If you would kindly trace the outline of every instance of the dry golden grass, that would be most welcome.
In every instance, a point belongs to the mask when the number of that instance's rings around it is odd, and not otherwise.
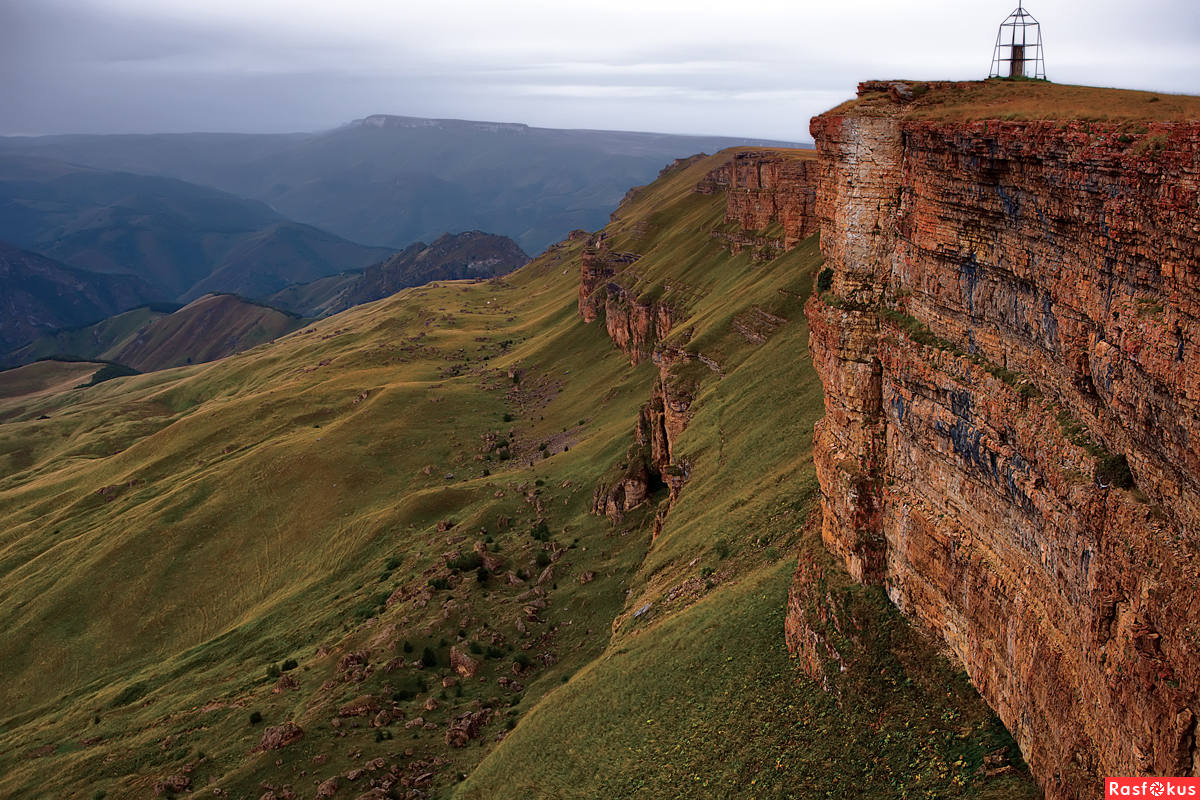
[[[1174,94],[1058,84],[1045,81],[991,79],[987,81],[940,83],[907,82],[919,96],[900,111],[905,118],[939,120],[1075,120],[1089,122],[1175,122],[1200,120],[1200,97]],[[849,101],[832,110],[830,114],[863,114],[894,113],[897,107],[886,92],[877,92]]]

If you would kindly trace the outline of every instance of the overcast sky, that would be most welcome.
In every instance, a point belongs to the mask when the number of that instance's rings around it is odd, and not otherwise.
[[[523,122],[541,126],[639,130],[808,140],[808,118],[852,95],[857,81],[870,78],[986,78],[997,26],[1017,0],[723,0],[319,0],[0,0],[0,134],[82,132],[228,131],[263,132],[320,130],[374,113]],[[1043,23],[1049,78],[1058,81],[1200,94],[1200,0],[1031,0],[1026,7]]]

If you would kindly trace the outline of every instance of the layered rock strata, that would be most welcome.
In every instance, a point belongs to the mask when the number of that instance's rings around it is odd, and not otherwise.
[[[737,230],[716,230],[713,235],[727,243],[734,255],[744,249],[752,249],[758,261],[770,260],[786,252],[817,231],[819,223],[816,214],[816,160],[814,151],[796,150],[754,150],[735,153],[729,161],[708,175],[697,187],[696,192],[708,194],[724,191],[727,205],[726,222],[736,224]],[[778,230],[772,235],[763,233],[773,227]]]
[[[937,113],[938,85],[912,106],[913,93],[878,83],[863,87],[863,100],[812,120],[819,155],[817,205],[828,288],[808,303],[812,355],[826,393],[826,416],[816,426],[815,460],[822,491],[822,539],[857,581],[884,585],[892,602],[942,640],[1014,735],[1050,799],[1096,797],[1102,775],[1200,774],[1195,722],[1200,710],[1200,333],[1200,123],[1183,121],[1136,124],[978,119]],[[788,622],[788,642],[817,676],[831,659],[807,618],[804,575],[797,575]]]
[[[594,489],[593,511],[616,521],[644,503],[659,488],[670,490],[666,511],[687,480],[688,466],[673,455],[672,444],[686,428],[691,415],[693,386],[674,377],[674,368],[693,358],[717,373],[720,366],[705,357],[662,344],[677,321],[679,311],[663,301],[636,297],[622,282],[623,273],[641,257],[637,254],[612,250],[604,232],[593,235],[582,255],[578,306],[585,323],[603,318],[608,337],[635,364],[651,358],[660,370],[649,401],[641,410],[634,443],[617,469],[618,475]],[[726,222],[737,230],[713,232],[727,238],[735,255],[742,246],[751,246],[759,256],[772,258],[789,250],[816,231],[815,200],[815,152],[799,150],[756,150],[731,153],[727,161],[707,175],[695,188],[699,194],[725,194]],[[784,321],[758,308],[735,317],[733,327],[750,341],[762,342]],[[696,163],[696,156],[667,166],[663,174]],[[769,229],[778,229],[776,237],[762,234]]]

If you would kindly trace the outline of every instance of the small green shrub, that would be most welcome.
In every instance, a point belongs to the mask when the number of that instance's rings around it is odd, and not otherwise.
[[[249,716],[249,724],[253,726],[261,723],[263,718],[261,713],[258,711],[252,711]]]
[[[432,589],[440,591],[449,589],[449,582],[447,578],[443,577],[439,577],[428,580],[428,584]]]
[[[535,560],[538,567],[543,568],[547,566],[551,563],[551,556],[544,550],[539,550],[536,555]]]
[[[297,668],[298,662],[294,659],[289,658],[282,663],[280,669],[285,672]]]
[[[1123,489],[1131,489],[1135,485],[1132,473],[1127,458],[1124,454],[1115,455],[1109,454],[1096,460],[1096,479],[1104,485],[1113,486]]]
[[[427,668],[437,666],[438,662],[437,657],[433,650],[429,646],[423,649],[421,657],[421,663]]]
[[[550,532],[549,527],[545,520],[539,520],[532,529],[530,533],[533,539],[543,542],[547,541],[550,537]]]
[[[834,274],[831,268],[827,267],[819,273],[817,281],[817,287],[818,293],[823,293],[831,290]]]

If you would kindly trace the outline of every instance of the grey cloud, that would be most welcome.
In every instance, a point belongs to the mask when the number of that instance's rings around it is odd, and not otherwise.
[[[978,78],[985,72],[996,26],[1016,0],[963,3],[959,0],[916,0],[909,4],[848,0],[840,4],[745,0],[741,15],[718,15],[674,0],[611,0],[606,18],[560,3],[549,20],[535,18],[529,1],[519,0],[511,18],[495,16],[496,28],[452,17],[470,4],[465,0],[448,5],[435,25],[425,17],[409,19],[404,6],[355,0],[354,11],[306,25],[304,4],[293,6],[297,24],[278,24],[263,13],[240,14],[238,4],[219,2],[221,13],[203,14],[183,0],[165,0],[136,12],[138,0],[0,0],[0,133],[195,130],[283,131],[325,128],[374,112],[494,119],[560,127],[600,127],[806,139],[808,117],[850,95],[858,81],[869,77]],[[1046,26],[1048,67],[1052,80],[1186,92],[1200,91],[1200,18],[1193,0],[1146,0],[1120,18],[1112,12],[1129,7],[1123,0],[1032,0],[1030,7]],[[637,13],[637,8],[654,8],[653,26]],[[244,0],[245,8],[262,12],[264,0]],[[681,9],[676,18],[666,14],[668,4]]]

